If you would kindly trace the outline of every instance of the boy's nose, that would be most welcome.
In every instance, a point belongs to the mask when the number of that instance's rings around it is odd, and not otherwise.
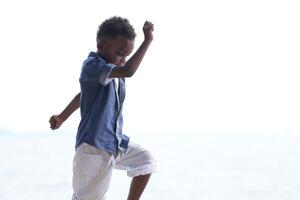
[[[126,59],[124,58],[120,60],[120,65],[122,66],[126,63]]]

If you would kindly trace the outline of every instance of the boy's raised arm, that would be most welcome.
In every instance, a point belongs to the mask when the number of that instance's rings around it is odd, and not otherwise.
[[[152,33],[154,29],[154,27],[152,23],[147,21],[144,24],[143,29],[144,35],[145,37],[143,42],[138,49],[131,58],[127,61],[123,67],[114,67],[111,72],[109,76],[109,78],[123,77],[131,77],[135,73],[139,66],[145,54],[153,39],[153,35]]]
[[[59,115],[55,115],[51,116],[49,120],[50,126],[51,129],[53,130],[58,129],[67,118],[76,110],[80,107],[80,93],[78,93],[71,101],[67,106]]]

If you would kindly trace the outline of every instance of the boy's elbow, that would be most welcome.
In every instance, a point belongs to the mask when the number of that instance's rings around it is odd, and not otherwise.
[[[128,76],[129,78],[133,76],[135,72],[129,72]]]
[[[130,69],[132,68],[127,68],[126,73],[126,77],[132,77],[135,73],[136,70]]]

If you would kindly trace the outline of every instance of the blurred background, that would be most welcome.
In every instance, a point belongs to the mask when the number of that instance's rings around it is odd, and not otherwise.
[[[80,90],[79,77],[82,63],[90,51],[96,51],[96,33],[99,24],[106,19],[116,15],[128,18],[136,31],[135,49],[143,40],[142,28],[146,19],[155,23],[154,40],[136,74],[127,81],[127,94],[124,108],[125,132],[132,140],[149,148],[156,156],[161,166],[161,172],[153,175],[142,199],[253,199],[292,200],[300,198],[299,186],[300,124],[300,58],[300,26],[300,2],[291,0],[229,1],[212,0],[208,1],[161,1],[157,2],[139,1],[60,1],[12,0],[0,2],[1,35],[0,40],[0,88],[1,92],[0,109],[0,156],[2,160],[0,167],[0,199],[69,199],[72,194],[72,163],[77,126],[80,120],[80,112],[76,111],[57,131],[50,130],[48,122],[51,115],[59,113]],[[116,171],[113,177],[108,199],[125,199],[130,182],[125,172]]]

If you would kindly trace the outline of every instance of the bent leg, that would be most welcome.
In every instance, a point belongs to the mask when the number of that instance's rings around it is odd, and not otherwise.
[[[152,173],[157,172],[158,168],[156,160],[150,152],[144,148],[134,143],[130,143],[128,148],[126,152],[122,152],[117,156],[116,161],[116,166],[115,164],[116,169],[126,170],[129,177],[133,177],[129,191],[128,200],[138,200],[143,192],[145,188]]]
[[[143,192],[148,182],[151,175],[152,174],[148,174],[146,175],[142,175],[134,177],[133,177],[130,188],[128,198],[127,200],[139,200],[141,195]]]

